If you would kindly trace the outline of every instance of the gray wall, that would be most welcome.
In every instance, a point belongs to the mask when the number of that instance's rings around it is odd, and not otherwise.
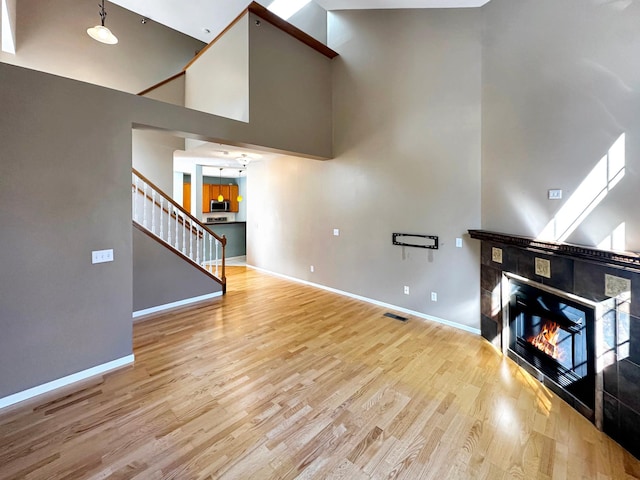
[[[0,63],[0,103],[4,111],[0,118],[0,225],[0,269],[1,273],[0,307],[0,398],[127,355],[132,352],[132,276],[131,189],[132,127],[146,125],[170,132],[184,132],[204,140],[256,145],[275,126],[256,123],[246,124],[137,96],[35,71]],[[280,134],[269,146],[285,149],[298,145],[301,154],[313,155],[331,150],[330,141],[318,142],[317,138],[301,138],[295,130],[289,136]],[[91,266],[91,250],[114,248],[115,262]]]
[[[296,140],[316,142],[318,152],[325,145],[331,145],[332,128],[331,115],[331,60],[302,43],[297,41],[292,41],[292,37],[265,21],[261,21],[258,27],[254,22],[259,18],[250,13],[249,26],[249,70],[250,74],[249,93],[250,122],[274,127],[263,130],[260,144],[269,147],[274,142],[292,142],[289,151],[300,152],[302,147]],[[326,158],[331,157],[331,147],[319,155]]]
[[[99,23],[97,1],[71,0],[44,1],[38,0],[19,0],[17,7],[17,52],[15,56],[0,51],[0,61],[55,74],[133,93],[141,91],[179,72],[204,44],[194,39],[151,21],[144,25],[140,23],[140,16],[109,2],[105,4],[107,14],[106,25],[119,39],[118,45],[104,45],[90,38],[86,33],[86,29]]]
[[[135,168],[164,192],[171,196],[173,189],[173,153],[177,150],[184,150],[185,142],[184,138],[158,131],[134,129],[132,132],[132,163]]]
[[[640,166],[640,67],[636,60],[640,55],[640,2],[604,2],[593,0],[493,0],[483,9],[486,21],[483,49],[483,118],[482,225],[484,229],[536,236],[563,206],[620,135],[626,134],[626,175],[566,241],[595,246],[623,221],[626,225],[626,249],[640,251],[640,218],[637,213]],[[548,201],[546,191],[551,188],[564,189],[564,201]]]
[[[477,328],[479,315],[479,277],[478,244],[465,238],[464,249],[455,248],[455,237],[463,237],[468,228],[480,228],[481,11],[468,9],[459,11],[445,10],[370,11],[334,12],[329,15],[329,45],[341,55],[335,61],[333,78],[334,160],[323,162],[287,157],[250,164],[247,198],[248,262],[259,267],[379,300]],[[392,232],[439,235],[442,247],[436,251],[392,246]],[[438,303],[430,302],[430,291],[438,292]],[[403,295],[403,285],[410,285],[411,295]],[[332,236],[333,228],[340,228],[340,237]]]
[[[208,276],[190,264],[186,262],[179,256],[133,226],[133,308],[134,312],[191,298],[221,291],[223,287]]]

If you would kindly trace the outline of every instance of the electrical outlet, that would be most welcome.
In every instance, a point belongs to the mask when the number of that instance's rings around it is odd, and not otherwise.
[[[404,293],[405,295],[409,295],[410,294],[410,290],[409,286],[404,286]]]
[[[435,292],[431,292],[431,301],[433,302],[437,302],[438,298],[437,297],[437,293]]]
[[[112,262],[114,259],[113,249],[106,249],[108,250],[92,251],[92,264],[103,263],[108,262]]]
[[[314,267],[312,264],[310,267],[310,272],[313,273],[314,273]]]
[[[456,247],[458,248],[462,248],[462,238],[456,238]]]
[[[339,236],[340,234],[340,230],[336,228],[337,229],[333,229],[333,235],[335,236]]]

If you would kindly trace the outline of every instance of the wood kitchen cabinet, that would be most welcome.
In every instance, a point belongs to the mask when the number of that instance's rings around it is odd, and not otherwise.
[[[183,208],[188,212],[192,211],[191,210],[191,192],[190,183],[184,183],[183,186]]]
[[[221,193],[225,201],[230,201],[230,212],[238,212],[239,206],[237,199],[238,193],[238,185],[222,185],[210,185],[211,189],[211,198],[217,200],[218,195]]]
[[[206,213],[210,211],[210,200],[217,200],[218,195],[222,193],[224,200],[230,202],[230,212],[238,212],[239,208],[239,204],[237,200],[239,190],[238,189],[238,185],[231,185],[203,184],[202,192],[202,211]],[[191,192],[190,183],[183,183],[183,207],[190,213]]]
[[[212,185],[208,184],[203,184],[202,193],[202,211],[206,213],[210,211],[210,203],[211,199],[214,199],[213,194],[212,196],[211,189]]]

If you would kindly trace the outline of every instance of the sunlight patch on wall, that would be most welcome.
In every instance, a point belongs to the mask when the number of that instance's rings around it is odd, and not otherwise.
[[[16,9],[16,0],[1,0],[0,17],[1,22],[0,26],[1,36],[0,40],[2,51],[7,53],[14,54],[16,53],[16,38],[15,31],[16,19],[15,15]]]
[[[625,175],[625,134],[623,133],[610,148],[607,152],[582,182],[576,190],[546,226],[537,238],[543,240],[564,242],[600,203]]]
[[[597,245],[597,248],[605,250],[626,251],[626,224],[627,223],[623,222],[614,229],[614,230]]]

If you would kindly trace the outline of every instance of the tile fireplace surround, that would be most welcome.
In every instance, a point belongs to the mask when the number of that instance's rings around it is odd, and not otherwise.
[[[509,324],[509,278],[514,275],[553,290],[576,296],[597,305],[595,348],[596,362],[595,410],[590,420],[634,455],[640,459],[640,255],[629,252],[625,253],[613,252],[562,243],[540,241],[533,238],[480,230],[469,230],[470,237],[481,241],[481,335],[521,365],[580,412],[578,402],[573,403],[571,396],[558,391],[558,387],[509,350],[508,328]]]

